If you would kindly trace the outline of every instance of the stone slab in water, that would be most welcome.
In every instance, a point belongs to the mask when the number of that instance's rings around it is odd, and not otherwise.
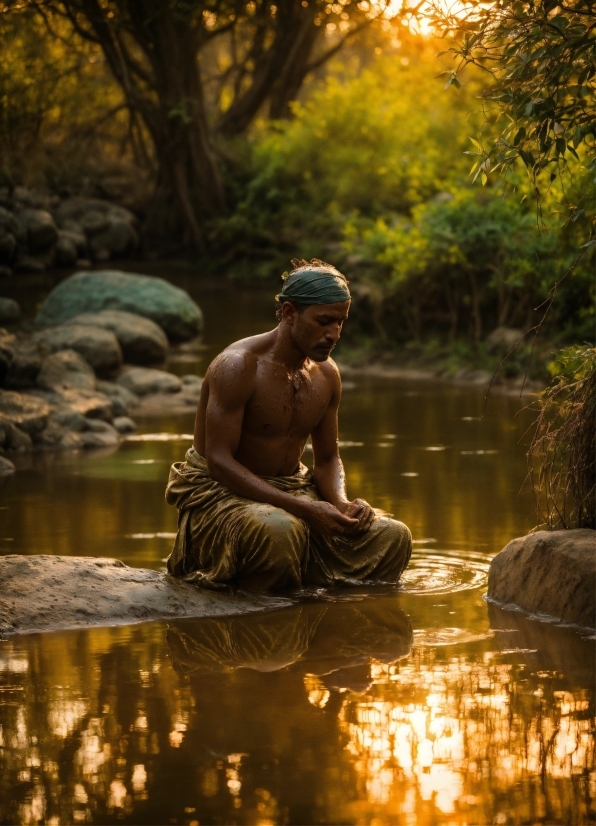
[[[533,614],[542,615],[560,622],[588,628],[596,628],[596,531],[588,529],[559,531],[540,531],[511,541],[491,562],[488,583],[488,599],[504,605],[511,605]]]
[[[235,596],[202,589],[175,579],[164,573],[127,566],[118,559],[40,555],[32,556],[11,555],[0,558],[0,635],[137,623],[141,621],[193,617],[229,616],[284,607],[291,604],[289,600],[262,595]]]

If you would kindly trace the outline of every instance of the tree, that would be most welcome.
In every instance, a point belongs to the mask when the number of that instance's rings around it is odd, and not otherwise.
[[[286,116],[307,74],[334,54],[344,42],[375,17],[367,0],[342,0],[331,5],[318,0],[171,0],[31,0],[51,30],[55,15],[68,20],[77,35],[100,46],[114,77],[122,89],[132,118],[141,120],[152,144],[157,165],[157,184],[146,227],[147,236],[163,248],[165,239],[177,238],[180,226],[184,227],[184,240],[202,251],[205,247],[204,223],[225,211],[225,195],[218,163],[218,148],[222,140],[245,132],[259,112],[268,104],[272,117]]]
[[[471,172],[485,183],[490,172],[506,171],[520,158],[528,171],[539,201],[543,192],[565,169],[569,155],[581,162],[588,175],[596,170],[596,120],[594,116],[594,92],[596,88],[596,15],[591,0],[497,0],[491,4],[470,3],[454,13],[434,3],[431,18],[436,28],[456,41],[444,54],[451,54],[456,60],[456,68],[449,72],[448,85],[460,86],[460,71],[467,65],[476,65],[491,76],[483,95],[484,101],[495,106],[504,117],[505,126],[489,148],[474,140],[478,158]],[[583,218],[594,191],[586,175],[584,188],[575,199],[563,192],[563,201],[572,222]]]

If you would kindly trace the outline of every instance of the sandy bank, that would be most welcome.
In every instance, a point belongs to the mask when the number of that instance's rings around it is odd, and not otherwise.
[[[235,596],[204,590],[174,579],[166,574],[144,569],[132,568],[115,559],[42,555],[32,556],[9,555],[0,558],[0,635],[135,623],[143,621],[174,618],[230,616],[290,606],[290,600],[266,596]]]

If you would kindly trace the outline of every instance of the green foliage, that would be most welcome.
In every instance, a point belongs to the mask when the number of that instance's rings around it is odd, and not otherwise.
[[[445,54],[451,54],[458,64],[450,79],[456,78],[457,72],[463,66],[476,65],[489,74],[492,81],[484,88],[483,97],[505,116],[501,132],[482,144],[474,141],[478,158],[472,172],[486,182],[488,173],[510,169],[518,158],[524,163],[539,197],[543,196],[550,183],[565,172],[569,159],[578,161],[575,171],[584,177],[583,189],[576,198],[564,198],[568,218],[574,221],[581,219],[593,198],[593,173],[596,169],[596,120],[594,116],[594,93],[596,89],[596,46],[594,9],[591,0],[569,0],[564,6],[553,0],[533,2],[498,0],[489,4],[468,3],[454,12],[434,4],[433,25],[456,38],[455,43]]]

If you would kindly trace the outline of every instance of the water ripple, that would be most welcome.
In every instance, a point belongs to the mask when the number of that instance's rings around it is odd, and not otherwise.
[[[433,594],[450,593],[477,588],[485,585],[488,576],[489,562],[484,555],[460,551],[425,551],[417,548],[400,581],[402,591],[411,594]]]

